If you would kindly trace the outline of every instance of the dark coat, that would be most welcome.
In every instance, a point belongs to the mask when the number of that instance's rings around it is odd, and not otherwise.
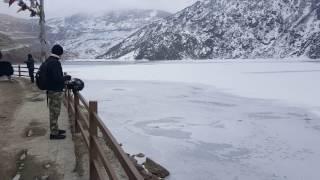
[[[64,87],[64,78],[61,64],[58,58],[56,57],[51,56],[46,60],[47,70],[47,80],[48,86],[47,90],[52,91],[60,92],[63,91]]]
[[[0,76],[5,76],[3,75],[8,76],[9,76],[13,75],[14,71],[11,63],[6,61],[0,61]]]
[[[33,58],[31,57],[32,58],[28,58],[28,60],[24,62],[27,64],[27,68],[30,69],[34,69],[34,62],[35,62]]]

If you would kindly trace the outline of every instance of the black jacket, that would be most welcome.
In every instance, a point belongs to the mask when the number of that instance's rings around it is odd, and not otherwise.
[[[32,58],[28,58],[28,60],[24,62],[27,64],[27,68],[30,69],[34,69],[34,59]]]
[[[48,88],[46,88],[50,91],[54,91],[59,92],[63,91],[64,87],[64,80],[62,68],[59,58],[52,56],[51,56],[46,60],[47,70],[47,82]]]
[[[10,76],[13,75],[14,71],[11,63],[6,61],[0,61],[0,77],[6,75],[6,76]]]

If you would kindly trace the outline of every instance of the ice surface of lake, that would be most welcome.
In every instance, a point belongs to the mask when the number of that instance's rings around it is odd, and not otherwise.
[[[271,180],[299,180],[303,179],[318,180],[320,176],[318,169],[320,165],[320,120],[319,115],[320,105],[319,96],[320,88],[318,81],[320,74],[320,63],[314,62],[263,60],[265,61],[224,61],[220,61],[139,63],[104,64],[104,63],[88,65],[81,63],[77,65],[64,65],[65,70],[86,81],[86,89],[82,92],[88,99],[99,100],[99,113],[118,140],[130,154],[142,152],[159,162],[171,171],[170,180]]]

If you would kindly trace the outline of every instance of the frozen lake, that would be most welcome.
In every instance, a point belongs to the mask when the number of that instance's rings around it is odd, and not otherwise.
[[[169,169],[171,173],[170,180],[238,180],[242,179],[249,180],[278,180],[282,179],[297,180],[303,179],[318,180],[320,176],[318,169],[320,162],[320,123],[319,112],[320,108],[318,79],[320,75],[320,64],[316,62],[284,61],[265,60],[261,61],[240,61],[233,61],[167,62],[130,64],[122,63],[107,64],[103,63],[64,65],[65,70],[76,76],[85,80],[86,88],[83,93],[87,99],[98,100],[99,104],[99,113],[118,140],[129,153],[144,153]]]

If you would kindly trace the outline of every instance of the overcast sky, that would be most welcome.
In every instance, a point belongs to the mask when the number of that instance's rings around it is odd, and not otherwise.
[[[90,12],[104,11],[116,9],[127,9],[131,8],[146,9],[158,9],[168,11],[173,13],[183,9],[184,8],[193,4],[198,0],[45,0],[45,9],[47,18],[53,17],[64,16],[70,15],[79,12],[87,12],[92,13]],[[3,0],[0,0],[0,13],[3,13],[17,16],[17,6],[15,3],[12,7],[8,8],[8,4],[3,3]],[[26,17],[29,14],[20,13],[18,16]]]

